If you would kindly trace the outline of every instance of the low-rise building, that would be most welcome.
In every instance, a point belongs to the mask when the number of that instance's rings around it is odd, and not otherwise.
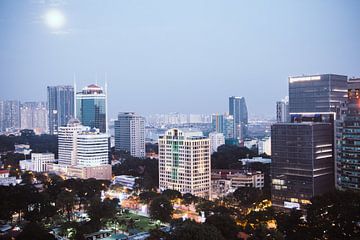
[[[28,160],[24,160],[20,161],[20,168],[21,170],[39,172],[45,172],[46,170],[46,165],[55,161],[55,155],[52,153],[32,153],[31,155],[31,159]]]
[[[241,170],[221,169],[213,169],[211,175],[212,186],[212,190],[213,198],[216,198],[227,195],[228,193],[233,192],[240,187],[249,187],[261,189],[264,187],[264,175],[261,171],[251,172]]]
[[[114,177],[113,184],[119,184],[127,188],[132,189],[133,189],[136,183],[136,179],[138,179],[138,177],[131,176],[127,175],[119,175]]]
[[[17,184],[17,180],[16,177],[11,177],[9,176],[10,172],[10,170],[2,169],[0,169],[0,186],[6,186],[15,185]]]
[[[69,178],[78,178],[85,179],[94,178],[100,180],[111,180],[112,176],[112,169],[110,164],[106,164],[97,166],[93,166],[73,165],[59,164],[49,163],[51,164],[47,164],[47,172],[54,173]]]

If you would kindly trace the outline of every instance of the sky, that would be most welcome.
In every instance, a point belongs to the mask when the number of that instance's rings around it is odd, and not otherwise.
[[[103,86],[107,75],[110,117],[114,117],[117,112],[132,111],[142,114],[175,112],[188,113],[219,113],[228,111],[228,96],[245,96],[250,116],[275,117],[275,103],[288,94],[287,76],[323,73],[333,73],[360,77],[360,0],[341,1],[330,0],[324,1],[252,0],[246,1],[178,0],[82,0],[66,1],[26,0],[22,1],[2,0],[0,4],[0,100],[18,99],[24,101],[46,101],[46,86],[55,85],[73,84],[75,75],[78,89],[95,82]],[[59,28],[51,27],[44,17],[52,8],[64,15],[65,24]]]

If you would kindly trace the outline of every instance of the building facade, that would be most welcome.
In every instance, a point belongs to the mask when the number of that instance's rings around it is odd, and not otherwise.
[[[217,152],[218,147],[225,144],[225,138],[223,134],[221,133],[215,132],[213,132],[209,134],[210,143],[211,149],[211,153],[216,152]]]
[[[210,145],[210,141],[208,138],[201,136],[191,136],[190,134],[186,134],[178,129],[171,129],[165,132],[165,135],[159,138],[159,186],[161,191],[168,189],[173,189],[183,193],[190,193],[196,196],[207,198],[211,198],[211,176]]]
[[[100,132],[105,133],[107,132],[107,94],[102,88],[95,84],[92,84],[84,88],[83,88],[81,92],[76,93],[76,118],[80,121],[82,125],[87,126],[91,128],[96,128],[100,130]]]
[[[246,98],[242,97],[231,96],[230,98],[229,96],[229,115],[232,115],[234,119],[234,123],[235,137],[239,139],[243,139],[246,135],[246,129],[248,122],[248,113],[245,99]]]
[[[118,114],[118,118],[115,122],[115,149],[118,151],[125,151],[129,152],[132,156],[141,158],[145,157],[145,120],[143,117],[139,116],[132,112],[124,112]]]
[[[0,127],[1,127],[0,131],[11,130],[16,130],[20,129],[21,122],[20,103],[19,101],[15,100],[8,100],[4,101],[0,101],[0,122],[1,120]]]
[[[288,97],[284,97],[286,98],[280,101],[276,102],[276,120],[278,123],[282,123],[289,122],[290,118],[289,113],[289,99]]]
[[[69,120],[74,117],[74,90],[73,86],[48,86],[47,89],[48,113],[48,126],[50,134],[57,134],[59,126],[66,126]]]
[[[343,105],[341,117],[336,123],[336,173],[336,184],[339,189],[348,189],[358,191],[360,191],[360,119],[360,107],[359,103],[360,99],[360,79],[349,79],[348,86],[348,96],[347,101]]]
[[[347,92],[347,76],[331,74],[321,74],[319,75],[311,75],[303,76],[289,77],[289,110],[290,114],[303,113],[336,113],[338,116],[340,104],[345,101]]]
[[[328,192],[334,189],[334,166],[333,143],[334,139],[333,132],[333,124],[329,123],[315,122],[303,122],[301,123],[277,123],[272,126],[271,148],[272,156],[271,170],[272,184],[272,202],[274,207],[281,208],[296,208],[303,209],[306,205],[310,203],[310,199],[315,196]]]
[[[55,160],[55,155],[52,153],[32,153],[31,155],[31,159],[27,160],[24,160],[20,161],[20,169],[27,171],[41,172],[45,172],[47,168],[46,167],[49,163],[53,163]]]
[[[21,115],[21,129],[32,129],[36,134],[46,133],[48,129],[48,115],[47,117],[48,112],[47,107],[45,102],[26,102],[21,104],[21,109],[20,107]]]

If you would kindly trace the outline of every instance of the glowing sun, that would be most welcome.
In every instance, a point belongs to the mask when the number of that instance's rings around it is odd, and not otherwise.
[[[47,11],[44,17],[45,22],[47,26],[53,29],[60,29],[65,25],[66,21],[64,14],[59,10],[57,9],[51,9]]]

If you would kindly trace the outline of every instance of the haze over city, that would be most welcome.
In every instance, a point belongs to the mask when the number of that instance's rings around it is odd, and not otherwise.
[[[103,85],[106,72],[109,89],[109,114],[113,117],[120,111],[135,111],[144,114],[162,112],[210,113],[227,111],[227,97],[233,95],[246,97],[250,116],[257,115],[274,117],[274,103],[287,95],[287,77],[294,75],[324,73],[333,73],[356,76],[360,67],[358,59],[360,51],[360,33],[359,22],[360,2],[356,1],[228,1],[224,2],[216,1],[47,1],[30,0],[26,1],[1,1],[0,7],[0,77],[2,85],[0,95],[2,99],[18,99],[24,101],[46,101],[46,85],[73,84],[75,73],[78,89],[95,82]]]

